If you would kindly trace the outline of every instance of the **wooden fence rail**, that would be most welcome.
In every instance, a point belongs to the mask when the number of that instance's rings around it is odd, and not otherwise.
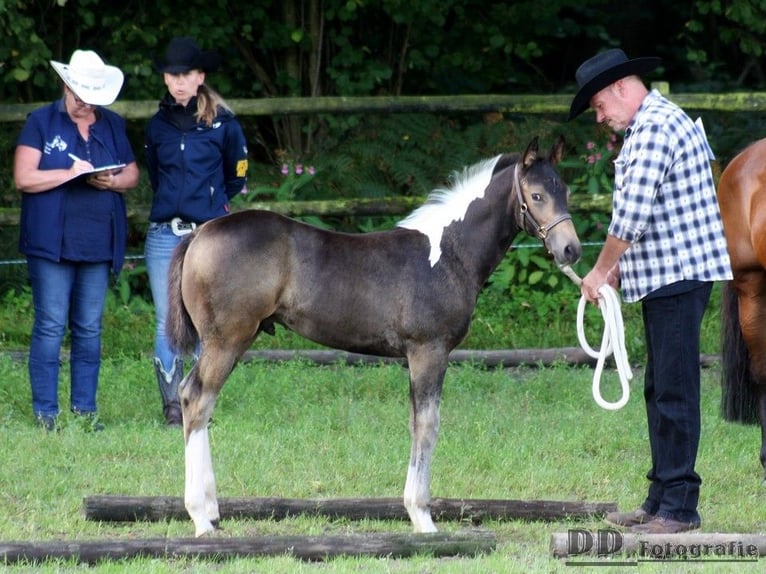
[[[562,114],[563,121],[571,103],[572,94],[537,95],[533,94],[473,94],[469,95],[426,96],[331,97],[295,98],[231,99],[227,101],[237,114],[242,116],[277,115],[296,115],[362,113],[441,112],[487,112],[494,111],[525,114]],[[719,94],[699,93],[669,93],[667,82],[653,84],[677,104],[687,109],[726,112],[754,112],[766,110],[766,92],[740,92]],[[110,108],[129,119],[147,119],[157,110],[157,100],[140,100],[136,101],[117,101]],[[39,102],[24,104],[0,104],[0,122],[23,121],[28,113],[44,104]]]

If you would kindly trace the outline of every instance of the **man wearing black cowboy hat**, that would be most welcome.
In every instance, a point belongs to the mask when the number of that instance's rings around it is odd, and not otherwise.
[[[601,285],[620,286],[625,302],[641,301],[647,351],[644,388],[651,457],[648,496],[636,511],[608,513],[606,522],[642,533],[675,533],[699,528],[701,520],[697,509],[701,480],[695,469],[700,433],[700,372],[699,353],[700,323],[714,282],[732,279],[730,263],[710,165],[713,156],[700,123],[693,122],[686,113],[655,90],[649,91],[639,77],[659,67],[661,59],[650,57],[629,59],[621,49],[610,49],[589,59],[576,72],[578,91],[571,104],[569,121],[592,107],[598,123],[606,123],[615,131],[624,131],[624,142],[616,161],[612,216],[606,241],[592,270],[584,277],[580,290],[587,300],[597,304]]]

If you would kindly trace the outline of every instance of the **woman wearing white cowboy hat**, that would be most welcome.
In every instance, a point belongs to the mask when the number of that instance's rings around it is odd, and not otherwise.
[[[71,412],[90,418],[94,431],[103,428],[97,417],[96,398],[100,365],[100,344],[102,312],[111,270],[115,276],[121,269],[126,248],[127,218],[123,193],[138,184],[139,172],[126,132],[124,120],[116,113],[102,107],[114,102],[122,86],[123,74],[117,67],[106,65],[94,51],[75,50],[68,64],[50,61],[63,82],[63,97],[30,113],[18,138],[14,161],[14,181],[22,196],[19,250],[26,254],[35,311],[28,365],[32,394],[33,413],[44,429],[53,430],[57,427],[59,358],[61,344],[68,325],[70,336]],[[96,171],[99,166],[122,165],[120,169]]]
[[[604,245],[592,270],[583,279],[580,290],[586,299],[597,304],[601,285],[620,286],[625,302],[641,302],[647,350],[644,390],[651,460],[648,493],[642,505],[634,511],[608,513],[606,522],[641,533],[668,534],[700,528],[701,519],[697,509],[701,480],[695,469],[700,433],[700,376],[699,349],[700,327],[713,282],[732,279],[730,262],[710,164],[712,153],[703,130],[686,113],[655,90],[648,91],[640,77],[658,67],[661,60],[652,57],[629,59],[621,49],[610,49],[582,63],[575,74],[579,90],[571,103],[570,121],[590,107],[595,111],[595,120],[625,133],[622,147],[616,159],[612,217]]]
[[[206,75],[219,67],[220,59],[215,52],[201,50],[193,39],[185,37],[171,39],[162,60],[155,61],[155,67],[162,75],[168,91],[159,104],[159,109],[147,125],[145,143],[147,169],[153,190],[153,197],[145,246],[146,262],[156,315],[154,370],[159,387],[166,425],[175,426],[183,423],[178,394],[178,386],[183,377],[183,360],[169,345],[165,331],[168,273],[171,254],[183,235],[192,231],[196,225],[229,212],[229,200],[245,187],[248,164],[247,145],[243,131],[234,114],[221,96],[206,84]]]

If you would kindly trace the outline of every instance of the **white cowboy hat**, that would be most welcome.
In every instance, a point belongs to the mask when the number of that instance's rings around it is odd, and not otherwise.
[[[49,62],[66,85],[73,91],[78,98],[87,104],[106,106],[114,102],[121,89],[124,77],[122,71],[117,67],[106,65],[102,59],[93,51],[87,50],[75,50],[70,59],[69,64],[53,61]]]

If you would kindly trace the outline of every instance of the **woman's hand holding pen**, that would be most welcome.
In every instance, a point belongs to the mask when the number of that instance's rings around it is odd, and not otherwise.
[[[88,172],[92,171],[94,167],[90,162],[83,160],[77,156],[69,152],[68,156],[74,161],[70,169],[73,173],[75,177]]]
[[[106,190],[114,187],[116,174],[112,171],[101,171],[103,172],[93,173],[86,178],[86,182],[97,189]],[[82,159],[71,153],[67,154],[74,162],[71,169],[75,172],[76,176],[85,173],[91,172],[94,168],[92,164]]]

